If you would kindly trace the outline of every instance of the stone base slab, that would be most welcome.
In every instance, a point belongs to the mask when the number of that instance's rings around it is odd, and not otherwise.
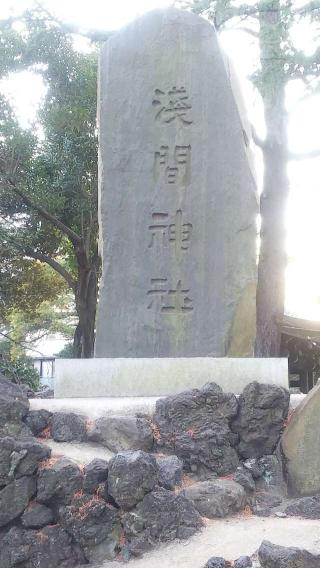
[[[255,380],[262,383],[274,384],[288,388],[288,364],[286,358],[224,358],[197,357],[193,358],[105,358],[83,359],[56,359],[55,398],[129,397],[154,397],[165,396],[193,388],[199,388],[208,382],[215,382],[221,386],[223,390],[239,394],[247,384]]]

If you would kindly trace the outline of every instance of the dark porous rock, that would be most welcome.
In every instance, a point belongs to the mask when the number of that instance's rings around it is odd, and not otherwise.
[[[238,404],[235,395],[230,393],[224,393],[220,387],[214,383],[210,383],[201,388],[187,391],[158,400],[156,404],[156,409],[153,419],[158,432],[157,443],[158,448],[174,454],[183,459],[186,470],[198,473],[203,467],[222,475],[234,471],[239,463],[237,452],[233,446],[237,443],[238,439],[230,429],[230,420],[236,416],[238,409]]]
[[[29,410],[29,402],[24,389],[8,380],[1,375],[0,376],[0,436],[32,436],[31,431],[22,422],[23,419],[27,414]]]
[[[45,387],[45,388],[39,391],[36,391],[34,394],[34,398],[47,399],[48,399],[54,398],[54,390],[48,387]]]
[[[263,470],[263,475],[257,480],[256,487],[257,491],[262,492],[260,491],[268,492],[285,496],[287,493],[287,488],[283,472],[283,464],[281,455],[279,450],[274,454],[270,455],[266,455],[258,459],[259,464]]]
[[[227,564],[225,560],[221,557],[211,557],[207,562],[204,567],[205,568],[227,568]]]
[[[24,420],[25,424],[29,427],[32,432],[34,436],[40,436],[43,431],[49,427],[51,417],[52,413],[44,409],[38,410],[30,410]]]
[[[95,459],[84,467],[84,474],[83,489],[85,493],[92,494],[96,493],[101,483],[107,480],[108,476],[108,462],[102,459]]]
[[[174,540],[175,538],[182,539],[187,539],[193,535],[196,531],[202,527],[203,523],[199,514],[190,501],[180,494],[176,494],[164,489],[160,489],[145,496],[143,500],[137,505],[133,511],[125,514],[122,519],[126,542],[127,549],[130,554],[139,555],[148,550],[157,544]]]
[[[29,502],[36,492],[36,480],[32,477],[27,476],[14,480],[0,491],[0,527],[4,526],[15,519],[23,513]]]
[[[263,475],[264,471],[264,465],[256,458],[249,458],[243,462],[243,466],[249,471],[254,479],[258,479]]]
[[[252,475],[249,470],[246,469],[242,467],[238,467],[236,471],[234,477],[234,481],[235,481],[241,485],[248,493],[252,493],[255,489],[255,482]]]
[[[102,444],[114,452],[119,452],[129,450],[137,450],[150,451],[153,446],[153,436],[150,424],[145,418],[132,416],[113,416],[109,417],[103,417],[96,419],[88,435],[90,440]]]
[[[247,556],[241,556],[240,558],[236,560],[234,564],[234,568],[250,568],[253,566],[251,558]]]
[[[21,518],[22,525],[27,528],[41,528],[51,523],[53,523],[54,519],[54,515],[51,509],[42,504],[32,501],[24,512]]]
[[[77,464],[71,460],[64,458],[51,462],[51,460],[47,463],[39,470],[38,481],[37,501],[41,503],[50,503],[54,501],[58,503],[69,503],[72,499],[75,493],[82,490],[82,484],[83,480],[81,472]]]
[[[72,537],[83,549],[86,559],[91,562],[99,562],[108,559],[114,559],[119,549],[121,530],[120,518],[117,510],[108,505],[101,499],[96,496],[91,496],[85,495],[76,497],[72,500],[71,504],[67,506],[63,506],[59,508],[59,517],[62,525]]]
[[[11,568],[15,567],[28,568],[78,568],[85,560],[78,546],[72,545],[72,540],[68,533],[58,525],[47,526],[38,531],[34,530],[27,530],[15,527],[11,528],[0,540],[0,564],[1,568]]]
[[[41,444],[34,438],[29,438],[23,439],[21,438],[15,439],[11,437],[0,438],[0,486],[8,484],[14,477],[18,478],[27,475],[33,475],[36,471],[40,463],[51,455],[51,449]]]
[[[173,456],[166,456],[156,457],[159,471],[159,475],[158,479],[159,485],[166,489],[173,490],[176,486],[181,485],[183,470],[183,461],[176,456],[172,455]]]
[[[314,496],[304,497],[296,499],[289,504],[285,509],[285,513],[290,516],[297,516],[310,519],[320,519],[320,495],[316,495]]]
[[[241,510],[245,507],[247,500],[245,491],[241,485],[232,480],[220,479],[212,480],[198,482],[186,488],[184,491],[185,496],[192,501],[195,507],[201,515],[208,518],[225,517]]]
[[[130,451],[122,452],[113,457],[109,462],[108,485],[108,491],[118,505],[125,510],[129,510],[142,500],[147,493],[153,490],[158,480],[158,469],[156,460],[153,456],[142,451]]]
[[[320,555],[315,555],[305,550],[292,547],[288,548],[281,546],[275,545],[267,541],[263,541],[258,551],[259,560],[262,568],[319,568],[320,564]]]
[[[276,385],[253,382],[246,386],[239,398],[239,411],[237,416],[233,421],[232,426],[232,430],[238,434],[240,439],[238,447],[238,451],[242,457],[246,458],[255,457],[260,457],[266,454],[272,454],[279,440],[286,419],[288,415],[290,397],[289,392],[285,389]]]
[[[86,421],[84,417],[73,413],[57,412],[53,414],[51,421],[51,431],[52,437],[55,441],[59,442],[82,441],[86,440]]]
[[[282,503],[282,498],[278,495],[267,492],[256,493],[252,507],[253,513],[258,516],[263,517],[267,517],[273,514],[275,507],[278,507]]]

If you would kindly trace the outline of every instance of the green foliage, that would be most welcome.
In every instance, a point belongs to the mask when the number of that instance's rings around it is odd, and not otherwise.
[[[72,342],[68,342],[55,356],[58,358],[72,358],[74,357],[73,352],[73,346]]]
[[[39,374],[34,368],[31,360],[27,357],[23,357],[16,359],[12,359],[5,355],[0,355],[0,371],[5,377],[9,379],[13,382],[17,384],[24,384],[29,386],[32,390],[36,391],[40,389],[40,379]],[[0,347],[1,350],[1,344]]]

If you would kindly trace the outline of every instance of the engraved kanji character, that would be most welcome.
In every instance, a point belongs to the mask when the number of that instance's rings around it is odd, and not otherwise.
[[[171,313],[176,312],[183,313],[187,313],[193,310],[192,300],[188,295],[190,290],[182,288],[181,280],[178,281],[175,289],[168,289],[167,282],[169,281],[165,278],[156,278],[151,280],[151,289],[147,291],[147,295],[151,300],[146,308],[150,309],[153,308],[161,313]]]
[[[168,231],[169,233],[169,242],[175,242],[177,248],[183,250],[187,250],[189,246],[191,237],[192,227],[192,223],[182,223],[182,211],[177,209],[174,223],[169,225]]]
[[[166,183],[170,184],[174,184],[179,180],[183,183],[188,182],[190,178],[191,146],[186,144],[185,146],[179,145],[175,146],[173,151],[170,152],[169,146],[161,145],[159,151],[155,152],[154,171],[154,177],[157,182],[162,171],[164,174]]]
[[[169,218],[167,213],[153,213],[152,218],[153,224],[149,225],[149,230],[151,233],[151,239],[148,248],[153,248],[156,242],[165,246],[165,242],[167,234],[168,225],[165,221]]]
[[[168,124],[177,119],[180,120],[183,125],[188,126],[193,122],[189,115],[189,111],[193,108],[187,95],[185,87],[179,87],[174,86],[169,91],[165,92],[159,89],[155,89],[155,97],[152,102],[153,107],[160,106],[160,108],[156,114],[155,119],[163,124],[167,123]]]

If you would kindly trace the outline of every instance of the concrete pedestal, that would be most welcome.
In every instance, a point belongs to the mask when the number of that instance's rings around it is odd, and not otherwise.
[[[196,357],[194,358],[108,358],[82,359],[60,359],[56,360],[55,398],[129,397],[156,397],[165,396],[193,388],[199,388],[208,382],[215,382],[221,386],[223,390],[239,394],[247,384],[253,381],[264,383],[275,384],[288,388],[288,369],[287,358],[272,358],[268,359],[256,358],[226,358]]]

